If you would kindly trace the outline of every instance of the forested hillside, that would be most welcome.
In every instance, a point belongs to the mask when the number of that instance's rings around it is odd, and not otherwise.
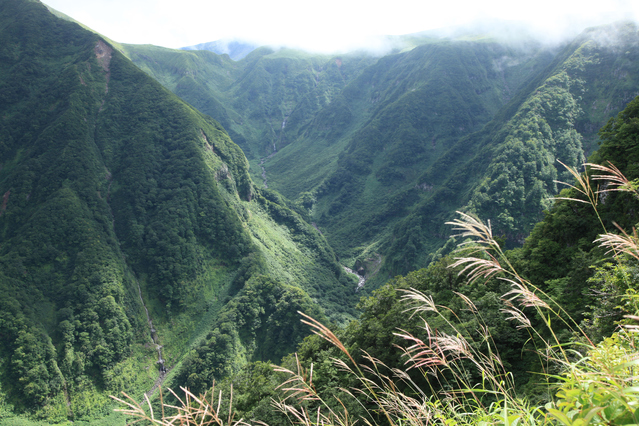
[[[612,116],[622,109],[639,91],[639,82],[630,70],[637,66],[637,27],[633,24],[620,24],[586,31],[557,55],[552,63],[523,90],[480,131],[456,142],[446,154],[419,177],[418,184],[432,189],[431,193],[415,205],[415,210],[395,228],[393,234],[397,237],[392,246],[391,253],[419,253],[413,258],[418,259],[427,252],[428,235],[438,235],[440,245],[448,237],[440,225],[452,217],[452,211],[462,208],[492,222],[496,234],[504,238],[510,247],[521,245],[535,223],[543,218],[542,211],[550,206],[549,198],[559,190],[554,180],[570,181],[572,177],[558,161],[572,167],[579,167],[596,146],[598,129]],[[432,226],[425,219],[440,218]],[[414,235],[425,235],[421,240]]]
[[[238,62],[209,52],[180,52],[142,46],[125,46],[126,53],[140,66],[177,94],[211,116],[220,118],[247,154],[255,181],[276,189],[305,209],[346,264],[366,275],[374,287],[393,276],[428,264],[449,239],[443,223],[452,218],[455,210],[464,209],[491,219],[497,233],[512,247],[520,245],[549,204],[547,198],[558,191],[554,180],[569,177],[557,160],[575,168],[596,148],[596,131],[639,92],[637,76],[637,31],[634,24],[622,23],[588,30],[566,45],[549,47],[523,37],[512,43],[488,37],[448,39],[416,37],[418,47],[376,58],[360,54],[327,58],[286,50],[257,50]]]
[[[248,161],[217,121],[197,111],[142,72],[101,37],[54,16],[40,3],[22,0],[0,1],[0,195],[0,289],[0,405],[3,417],[13,411],[51,420],[88,420],[110,414],[109,394],[125,389],[139,396],[174,376],[191,347],[211,333],[232,345],[216,352],[223,360],[215,371],[231,371],[252,360],[275,360],[294,348],[305,332],[299,325],[295,312],[301,309],[342,322],[354,317],[356,279],[347,277],[323,237],[277,194],[255,187],[248,173]],[[245,316],[243,321],[223,320],[235,311]],[[253,291],[262,291],[262,298],[251,297]]]
[[[262,47],[253,51],[241,61],[235,62],[226,55],[218,55],[207,50],[193,51],[174,50],[153,46],[123,45],[123,52],[137,65],[179,96],[203,112],[217,119],[254,164],[254,177],[260,176],[259,159],[268,156],[291,142],[301,126],[309,122],[321,108],[331,103],[349,81],[358,75],[362,68],[376,59],[365,55],[349,55],[335,59],[327,55],[316,55],[288,49],[274,50],[268,47]]]

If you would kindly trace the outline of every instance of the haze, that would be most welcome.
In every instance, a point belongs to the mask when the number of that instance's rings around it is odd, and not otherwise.
[[[487,18],[518,21],[530,25],[533,31],[547,41],[573,35],[585,27],[623,20],[639,20],[639,2],[631,0],[540,0],[529,2],[507,0],[469,1],[429,1],[397,0],[384,4],[360,1],[328,0],[317,2],[290,0],[247,0],[221,1],[185,0],[178,2],[167,0],[47,0],[47,4],[118,42],[137,44],[149,44],[177,48],[227,38],[234,38],[263,44],[292,46],[314,51],[329,52],[364,47],[376,48],[378,35],[398,35],[451,26],[463,25],[481,19]]]

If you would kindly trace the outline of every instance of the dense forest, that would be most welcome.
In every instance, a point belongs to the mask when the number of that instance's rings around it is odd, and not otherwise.
[[[635,23],[621,23],[587,30],[571,42],[550,46],[528,39],[509,41],[489,34],[442,38],[430,34],[399,38],[395,51],[381,57],[359,52],[333,56],[259,46],[237,60],[205,50],[175,50],[152,46],[121,45],[86,29],[34,0],[0,0],[0,291],[0,424],[125,424],[127,420],[109,394],[134,404],[149,398],[141,417],[178,403],[181,385],[195,396],[216,389],[217,413],[228,410],[239,420],[277,425],[290,423],[453,424],[480,423],[637,424],[634,373],[637,265],[639,98],[639,34]],[[184,408],[198,411],[194,399]]]

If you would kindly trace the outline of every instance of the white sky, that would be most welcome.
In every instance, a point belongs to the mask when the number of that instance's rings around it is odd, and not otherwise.
[[[329,51],[363,46],[375,35],[398,35],[465,23],[481,18],[491,18],[526,21],[535,26],[539,32],[548,36],[559,36],[574,32],[582,28],[623,19],[639,20],[639,0],[421,0],[391,0],[384,5],[368,0],[159,0],[44,0],[45,3],[118,42],[137,44],[151,44],[175,48],[233,37],[264,44],[285,45],[321,51]]]

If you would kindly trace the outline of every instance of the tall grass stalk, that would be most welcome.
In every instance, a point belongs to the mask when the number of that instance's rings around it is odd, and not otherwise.
[[[133,398],[122,391],[123,398],[112,396],[110,397],[126,407],[114,410],[137,419],[132,424],[139,423],[166,426],[180,425],[185,426],[250,426],[242,420],[234,420],[234,413],[232,409],[232,386],[230,395],[229,410],[227,414],[222,413],[222,391],[215,395],[215,382],[210,389],[210,398],[207,391],[204,395],[196,396],[184,387],[179,387],[184,394],[182,398],[171,389],[167,389],[179,403],[178,405],[165,404],[162,395],[162,388],[159,389],[161,413],[157,418],[147,394],[143,395],[145,404],[140,404]]]
[[[584,164],[585,169],[585,173],[580,173],[575,169],[557,160],[575,179],[575,185],[560,181],[555,180],[554,182],[563,185],[568,186],[584,196],[587,200],[569,197],[554,197],[555,200],[564,200],[582,203],[591,205],[604,231],[607,232],[606,228],[597,208],[599,201],[599,194],[606,190],[600,191],[598,185],[595,190],[588,175],[588,167],[590,167],[594,164],[588,163]]]

